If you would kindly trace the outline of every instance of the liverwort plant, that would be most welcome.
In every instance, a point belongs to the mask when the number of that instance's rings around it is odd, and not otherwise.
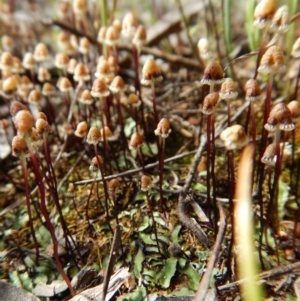
[[[54,256],[57,266],[58,270],[68,286],[73,296],[75,294],[74,290],[67,275],[64,270],[58,253],[58,241],[55,233],[55,229],[52,223],[47,209],[46,202],[46,190],[42,175],[39,166],[39,162],[32,145],[30,138],[31,130],[34,124],[34,120],[30,112],[26,110],[20,110],[14,117],[14,124],[17,130],[18,135],[22,136],[26,143],[29,153],[37,183],[40,193],[40,206],[42,214],[45,219],[48,228],[53,242],[53,246]]]

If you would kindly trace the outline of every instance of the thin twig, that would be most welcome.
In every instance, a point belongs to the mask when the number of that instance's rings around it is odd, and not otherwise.
[[[183,200],[182,195],[178,204],[178,215],[179,219],[183,225],[187,227],[191,232],[195,234],[195,235],[199,240],[202,243],[208,248],[210,248],[211,244],[208,238],[205,233],[201,227],[196,221],[195,219],[188,216],[186,212],[186,208],[188,204],[192,201],[190,197],[191,196],[186,196]]]
[[[150,54],[154,56],[165,60],[171,63],[176,63],[176,65],[181,65],[199,70],[200,68],[199,62],[195,59],[186,58],[180,55],[172,54],[154,48],[143,46],[141,49],[141,53],[146,54]],[[77,30],[69,25],[65,23],[58,20],[52,20],[49,22],[43,21],[44,25],[55,25],[70,32],[79,37],[85,36],[92,44],[96,45],[100,45],[95,38]],[[118,43],[118,50],[126,50],[130,53],[133,47],[128,43]]]
[[[300,269],[300,261],[298,261],[298,262],[286,265],[280,266],[268,271],[264,272],[261,273],[257,275],[257,279],[260,280],[268,279],[273,278],[280,276],[284,274],[291,273],[295,271]],[[249,280],[247,279],[241,279],[241,280],[225,285],[219,286],[218,289],[219,292],[235,289],[247,281]]]
[[[194,299],[196,301],[200,301],[204,300],[205,297],[208,289],[213,269],[218,258],[220,251],[222,242],[224,238],[227,224],[226,219],[226,214],[225,214],[223,206],[219,203],[220,220],[220,224],[218,233],[214,247],[208,263],[207,266],[206,271],[201,281],[198,289]]]
[[[107,266],[105,275],[103,283],[103,290],[102,301],[105,301],[105,299],[109,283],[117,257],[118,257],[118,251],[120,247],[121,243],[121,239],[122,227],[121,225],[117,225],[114,235],[113,241],[109,257],[108,265]]]

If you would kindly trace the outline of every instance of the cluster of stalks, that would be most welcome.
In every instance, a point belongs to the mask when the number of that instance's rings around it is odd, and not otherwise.
[[[156,209],[167,219],[168,208],[164,192],[165,178],[165,151],[168,146],[166,142],[172,139],[170,113],[159,105],[157,97],[157,86],[164,86],[161,68],[154,58],[147,59],[142,69],[140,63],[142,50],[147,38],[146,30],[132,13],[125,15],[123,22],[107,18],[106,6],[91,8],[86,1],[61,2],[57,21],[52,23],[59,26],[56,44],[49,50],[37,31],[38,44],[28,31],[28,37],[19,35],[17,45],[11,37],[14,29],[3,17],[1,26],[7,34],[2,36],[2,51],[0,60],[1,80],[1,99],[10,109],[15,135],[11,142],[13,155],[20,159],[24,180],[26,203],[33,243],[36,251],[36,265],[39,261],[39,243],[36,237],[34,225],[37,218],[46,226],[51,235],[56,263],[60,273],[70,288],[71,294],[75,293],[65,272],[58,253],[58,244],[63,244],[76,263],[76,253],[80,258],[77,243],[70,232],[62,212],[60,190],[57,182],[56,167],[64,162],[64,153],[83,149],[90,161],[90,165],[83,173],[91,178],[91,185],[86,200],[84,221],[91,225],[90,213],[94,198],[98,200],[99,212],[103,211],[111,232],[120,225],[118,197],[118,192],[123,181],[119,179],[108,181],[107,177],[126,171],[132,166],[139,168],[140,176],[132,178],[141,184],[150,211],[158,252],[162,253],[158,230],[153,213]],[[254,13],[255,23],[262,31],[259,49],[255,52],[257,59],[252,78],[239,81],[228,77],[206,39],[202,37],[198,44],[199,56],[205,67],[203,74],[199,74],[199,81],[191,83],[198,90],[201,118],[206,119],[206,126],[202,127],[201,135],[206,137],[206,161],[207,213],[211,229],[218,230],[217,177],[217,157],[223,154],[216,149],[216,140],[219,135],[227,154],[227,165],[228,199],[232,228],[234,230],[234,201],[236,160],[240,150],[251,141],[253,145],[253,170],[251,174],[251,190],[258,201],[260,230],[259,240],[261,265],[263,265],[262,248],[270,231],[275,241],[279,232],[278,189],[284,157],[285,144],[291,140],[293,149],[292,160],[294,166],[296,161],[295,134],[290,138],[287,131],[293,131],[300,116],[300,108],[298,100],[298,88],[299,74],[293,89],[278,92],[283,101],[275,101],[273,94],[275,84],[280,85],[280,79],[286,67],[287,58],[292,56],[297,60],[300,56],[300,41],[297,40],[291,53],[283,49],[283,41],[293,19],[284,8],[277,8],[273,2],[264,0],[260,3]],[[157,152],[159,204],[154,202],[151,194],[155,195],[155,183],[148,173],[143,147],[153,148],[154,144]],[[248,115],[237,124],[231,104],[239,97],[248,104]],[[119,47],[124,44],[128,45],[126,54],[134,65],[134,75],[131,79],[122,68]],[[64,233],[65,243],[58,241],[55,232],[56,226],[49,213],[54,207],[58,215]],[[230,275],[234,235],[232,230],[228,254],[227,269]],[[222,108],[226,109],[226,126],[222,126],[217,114]],[[298,186],[294,180],[295,168],[291,170],[292,188],[297,200]],[[300,214],[300,206],[296,200],[298,207],[295,216],[295,230]],[[258,108],[263,108],[263,121],[258,120]],[[135,123],[128,135],[128,120]],[[31,193],[36,185],[39,192],[36,196]],[[187,194],[190,183],[181,190]],[[101,12],[101,26],[96,21]],[[7,13],[13,17],[13,6]],[[102,182],[102,189],[98,189],[98,182]],[[147,114],[151,116],[150,121],[146,121]],[[199,153],[204,152],[200,143]],[[299,176],[299,163],[296,171]],[[35,178],[31,179],[31,170]],[[265,193],[264,186],[269,187]]]
[[[108,24],[105,10],[102,16],[102,26],[92,22],[88,17],[91,13],[88,2],[75,1],[72,5],[62,0],[57,22],[60,27],[57,36],[57,43],[51,49],[41,40],[37,43],[30,35],[28,43],[20,32],[19,41],[16,45],[10,34],[12,29],[7,19],[2,20],[3,30],[8,33],[2,37],[2,46],[0,62],[1,78],[1,100],[6,103],[10,111],[15,134],[13,139],[6,135],[8,142],[12,144],[12,154],[20,159],[24,178],[26,202],[32,239],[36,252],[36,264],[39,265],[40,247],[35,232],[36,219],[46,226],[51,235],[55,260],[60,273],[68,285],[72,294],[75,293],[65,272],[58,253],[58,245],[63,245],[76,264],[78,259],[76,254],[77,244],[69,230],[62,212],[60,188],[58,184],[56,167],[63,163],[63,154],[73,148],[77,150],[81,148],[91,159],[89,170],[93,179],[86,201],[84,220],[90,225],[89,211],[96,193],[100,210],[104,210],[108,225],[113,233],[115,227],[110,218],[112,204],[116,226],[120,224],[117,198],[119,183],[114,180],[107,182],[106,177],[122,170],[120,166],[120,156],[128,169],[131,155],[130,150],[136,147],[144,175],[146,172],[142,148],[143,137],[149,130],[144,118],[145,113],[141,84],[150,85],[153,108],[147,109],[154,114],[154,122],[157,127],[155,131],[159,165],[160,211],[166,210],[163,197],[163,179],[165,140],[171,131],[168,119],[164,118],[160,121],[156,101],[155,85],[161,82],[162,78],[160,68],[152,58],[146,62],[140,79],[141,67],[139,61],[142,46],[146,41],[146,31],[144,26],[138,24],[136,17],[131,12],[126,15],[122,23],[118,20],[113,20]],[[121,39],[132,46],[132,58],[134,63],[135,77],[133,83],[126,84],[120,74],[118,44]],[[51,218],[50,213],[54,206],[64,233],[64,241],[58,241],[55,230],[57,226]],[[147,189],[146,196],[159,252],[160,248],[154,215],[154,208],[150,201],[150,193]],[[131,132],[132,138],[129,142],[125,132],[125,123],[128,116],[132,118],[135,123],[136,132]],[[104,195],[99,192],[98,179],[102,180]],[[100,10],[96,7],[92,17],[97,19]],[[14,17],[14,7],[6,6],[10,14]],[[31,170],[35,176],[35,180],[30,178]],[[78,207],[74,198],[76,213]],[[38,189],[38,194],[33,194]]]

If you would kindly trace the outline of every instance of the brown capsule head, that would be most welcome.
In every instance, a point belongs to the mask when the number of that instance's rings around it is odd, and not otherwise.
[[[108,188],[109,192],[114,193],[119,189],[120,183],[118,179],[113,179],[109,181],[108,184]]]
[[[86,66],[82,63],[78,63],[75,68],[74,72],[74,76],[73,77],[76,82],[81,82],[88,81],[90,80],[90,76],[89,71]]]
[[[23,153],[24,154],[26,155],[28,152],[28,150],[26,142],[24,138],[20,136],[15,136],[12,141],[12,155],[16,157],[20,157]]]
[[[65,53],[57,53],[55,57],[55,65],[58,69],[62,69],[63,70],[67,69],[69,61],[69,58],[67,54]]]
[[[170,123],[168,119],[166,118],[162,118],[159,122],[155,131],[154,130],[155,135],[160,136],[163,138],[167,138],[171,132]]]
[[[35,48],[34,51],[34,57],[35,61],[40,62],[44,62],[48,60],[49,58],[49,54],[47,46],[43,43],[38,43]]]
[[[125,15],[125,16],[122,23],[122,35],[127,38],[131,38],[130,39],[134,36],[137,26],[137,20],[135,16],[132,12],[130,12]]]
[[[276,130],[278,124],[278,120],[275,118],[271,116],[269,116],[267,120],[267,122],[264,126],[264,127],[267,131],[272,132]]]
[[[106,31],[105,36],[105,41],[106,45],[114,47],[118,42],[119,38],[119,34],[115,27],[113,26],[109,26]]]
[[[12,115],[13,117],[20,111],[24,110],[28,110],[26,106],[20,102],[15,100],[11,103],[10,110],[11,117]]]
[[[69,183],[68,186],[67,192],[70,193],[74,193],[75,189],[75,187],[74,183]]]
[[[25,71],[22,65],[22,63],[20,59],[20,58],[17,57],[13,57],[13,63],[12,72],[15,74],[23,74]]]
[[[120,76],[115,76],[113,80],[110,85],[110,89],[113,94],[115,94],[119,93],[123,90],[124,90],[125,85],[122,77]]]
[[[69,60],[68,69],[67,67],[67,72],[71,74],[74,74],[75,70],[76,67],[78,63],[76,59],[73,58]]]
[[[110,71],[113,72],[115,72],[115,67],[117,64],[118,63],[115,56],[110,55],[107,60],[108,63],[110,67]]]
[[[223,99],[229,100],[234,99],[237,97],[238,93],[236,89],[236,83],[230,78],[226,78],[224,82],[222,83],[221,90],[219,94],[220,94],[220,98]]]
[[[48,120],[46,114],[43,112],[38,112],[36,118],[37,119],[42,119],[48,122]]]
[[[81,121],[83,122],[78,123],[75,131],[75,135],[80,138],[82,138],[86,136],[88,129],[88,125],[86,121]]]
[[[88,54],[88,53],[90,49],[90,43],[89,41],[86,37],[82,37],[79,42],[79,46],[78,48],[79,52],[85,55]]]
[[[132,134],[129,144],[129,148],[132,149],[137,149],[143,145],[143,138],[139,133],[135,133],[133,134]]]
[[[51,133],[51,131],[52,131],[50,126],[47,121],[41,118],[37,119],[35,124],[37,132],[37,133],[41,135]]]
[[[43,67],[39,67],[38,72],[38,80],[43,83],[43,82],[50,81],[51,79],[51,75],[50,73],[47,69]]]
[[[273,73],[273,74],[285,69],[284,60],[284,56],[282,51],[280,47],[276,45],[272,45],[274,46],[269,47],[262,57],[260,63],[260,65],[257,71],[263,74],[268,74]]]
[[[85,14],[88,8],[88,4],[87,0],[74,0],[73,3],[72,8],[74,13],[77,17],[82,16]]]
[[[107,60],[105,59],[101,59],[98,64],[97,67],[95,75],[95,77],[104,79],[108,77],[111,77],[112,75],[110,66]]]
[[[146,29],[144,25],[139,25],[136,31],[135,35],[133,39],[133,43],[135,41],[140,41],[141,43],[145,43],[147,38],[147,33]]]
[[[66,134],[70,136],[74,134],[74,130],[72,124],[65,122],[67,123],[63,123],[62,128],[62,133],[65,134]]]
[[[30,70],[34,69],[36,64],[33,54],[29,52],[27,52],[23,57],[22,64],[24,68]]]
[[[93,104],[93,99],[91,94],[89,90],[84,90],[79,97],[78,100],[81,104],[89,106]]]
[[[269,116],[272,118],[272,117],[278,121],[279,127],[282,130],[286,131],[290,131],[294,129],[295,127],[294,123],[293,125],[292,115],[290,111],[285,103],[278,103],[278,104],[274,106],[274,107],[271,111]]]
[[[214,111],[215,107],[220,99],[219,94],[218,92],[213,92],[209,94],[204,98],[203,104],[201,110],[203,114],[207,115],[211,115]]]
[[[261,92],[260,87],[256,79],[250,79],[246,82],[245,86],[245,90],[246,98],[247,101],[255,101],[259,100],[261,96]]]
[[[69,56],[76,56],[76,49],[72,44],[70,41],[68,42],[67,42],[64,48],[64,52]],[[68,66],[69,68],[69,65]]]
[[[145,175],[142,175],[141,178],[141,190],[145,192],[149,191],[149,190],[152,186],[153,185],[152,180],[149,176]]]
[[[34,125],[34,119],[32,115],[29,111],[25,110],[21,110],[15,115],[14,122],[16,128],[18,132],[18,134],[23,135],[29,133]]]
[[[11,53],[9,52],[4,52],[1,54],[0,63],[0,69],[3,71],[12,71],[13,67],[13,57]]]
[[[107,97],[109,94],[109,90],[108,90],[106,82],[102,79],[98,78],[94,81],[92,88],[91,93],[92,96],[96,98]]]
[[[113,135],[113,134],[109,127],[107,126],[105,126],[101,128],[100,131],[101,137],[101,141],[107,140],[111,140],[110,139]]]
[[[208,59],[212,58],[212,53],[210,49],[210,45],[208,39],[206,38],[202,38],[198,40],[197,46],[198,52],[200,57],[204,60],[210,60]]]
[[[289,28],[290,24],[289,17],[289,9],[287,5],[283,5],[277,9],[272,19],[269,27],[269,31],[272,32],[283,34],[287,32]]]
[[[223,131],[222,131],[220,135],[220,139],[223,140],[224,143],[227,150],[233,150],[241,148],[247,144],[248,142],[248,138],[245,132],[243,127],[240,125],[234,125],[232,126],[227,128]]]
[[[42,99],[42,95],[40,91],[35,89],[34,89],[30,91],[28,98],[28,102],[32,104],[37,105],[41,103]]]
[[[55,87],[51,84],[46,82],[46,83],[43,84],[42,93],[45,96],[49,96],[54,95],[56,90],[55,91]]]
[[[1,39],[3,49],[8,52],[12,50],[14,46],[14,42],[12,38],[7,35],[3,35]]]
[[[33,148],[36,149],[38,149],[43,143],[43,139],[42,141],[40,134],[42,133],[38,133],[38,131],[34,128],[32,128],[30,135],[30,142]]]
[[[139,52],[141,51],[142,46],[146,44],[147,40],[147,34],[145,26],[141,25],[139,25],[136,31],[132,40],[132,43],[135,45]]]
[[[202,84],[211,85],[216,83],[219,84],[223,83],[224,79],[224,74],[220,64],[218,61],[211,61],[207,66],[204,71],[204,73],[203,77],[201,81]]]
[[[62,77],[58,79],[57,86],[60,91],[63,92],[67,93],[68,92],[72,91],[72,85],[70,81],[67,77]]]
[[[161,71],[158,65],[154,60],[154,59],[151,58],[147,60],[143,67],[142,72],[142,78],[141,82],[142,84],[147,86],[151,85],[151,81],[159,82],[162,81]]]
[[[119,33],[121,32],[122,28],[122,24],[120,20],[118,19],[114,19],[112,23],[113,27],[115,27],[115,28],[118,32]]]
[[[22,88],[28,89],[32,89],[34,86],[30,79],[29,80],[28,76],[25,75],[21,77],[21,80],[19,86]]]
[[[129,95],[126,100],[126,104],[129,105],[133,106],[134,107],[139,107],[141,104],[141,102],[139,98],[136,94],[133,93],[129,94]]]
[[[103,26],[101,27],[100,28],[98,32],[97,39],[97,40],[99,43],[103,43],[105,42],[105,38],[107,29],[107,27]]]
[[[99,129],[96,127],[91,127],[88,133],[87,138],[87,143],[90,144],[97,145],[99,142],[101,138],[101,134]]]
[[[90,171],[95,172],[99,170],[100,168],[99,164],[101,165],[103,164],[103,160],[101,156],[99,155],[96,156],[91,160],[90,167],[89,166]]]
[[[269,166],[275,166],[276,160],[276,144],[274,143],[269,145],[268,145],[264,153],[262,159],[261,157],[261,162]]]
[[[69,35],[67,31],[61,30],[63,31],[60,31],[57,37],[57,40],[59,44],[67,44],[65,43],[69,42]]]
[[[255,18],[254,25],[257,27],[261,29],[265,27],[267,23],[267,20],[270,19],[275,12],[276,8],[276,1],[274,0],[262,0],[256,7],[254,13],[254,20]]]
[[[1,72],[2,78],[2,80],[4,80],[12,76],[12,72],[10,71],[4,70]]]
[[[9,98],[10,97],[16,92],[18,83],[15,75],[14,75],[5,79],[3,83],[2,84],[2,91],[4,95],[5,96]]]
[[[295,129],[295,123],[294,125],[293,120],[291,116],[287,116],[287,117],[281,119],[280,125],[279,126],[280,130],[287,131],[291,131]]]
[[[287,106],[290,111],[292,116],[293,122],[298,122],[300,119],[300,106],[298,101],[294,100],[290,102],[287,105]]]

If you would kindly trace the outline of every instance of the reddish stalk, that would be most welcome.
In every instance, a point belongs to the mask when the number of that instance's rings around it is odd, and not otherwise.
[[[208,215],[211,223],[212,223],[211,210],[211,194],[210,192],[211,188],[210,184],[211,178],[211,174],[210,172],[212,167],[214,166],[210,166],[211,161],[212,163],[211,149],[211,138],[212,118],[212,114],[211,114],[207,116],[207,173],[206,177],[207,191],[207,195],[208,211]]]
[[[123,145],[124,157],[126,157],[125,150],[128,150],[128,147],[124,130],[124,122],[122,112],[120,97],[120,93],[119,92],[115,94],[117,102],[117,107],[119,119],[119,122],[121,126],[121,133],[122,141]]]
[[[259,244],[259,253],[260,261],[262,268],[263,269],[265,268],[264,267],[262,255],[261,251],[263,235],[264,231],[264,222],[263,217],[264,213],[263,206],[263,201],[262,197],[264,177],[264,165],[260,160],[258,164],[258,169],[257,173],[258,177],[258,181],[256,193],[259,201],[260,213],[260,221]],[[265,103],[264,120],[263,124],[266,124],[270,111],[271,97],[273,82],[273,74],[271,73],[268,80],[267,89],[266,99]],[[262,131],[262,136],[260,146],[260,153],[259,157],[262,158],[265,149],[266,149],[268,134],[268,132],[264,127]]]
[[[229,203],[230,213],[231,219],[232,229],[235,229],[235,220],[233,215],[234,213],[233,195],[234,193],[235,182],[234,167],[233,153],[232,149],[227,151],[228,163],[228,174],[229,194]],[[232,231],[232,233],[228,250],[227,266],[228,272],[228,276],[233,272],[231,269],[231,261],[232,253],[233,243],[235,239],[234,235],[235,231]]]
[[[262,252],[262,242],[264,230],[264,219],[263,221],[264,212],[263,207],[262,192],[264,177],[264,166],[261,161],[259,161],[257,173],[257,188],[256,193],[258,197],[260,210],[260,223],[259,240],[259,244],[258,249],[259,257],[262,269],[264,269],[264,266]],[[273,77],[272,72],[269,77],[267,88],[267,92],[265,105],[264,120],[264,124],[265,124],[270,112],[270,107],[272,87]],[[264,49],[265,41],[265,34],[263,34],[258,52],[256,65],[255,72],[253,79],[257,78],[259,66],[260,64]],[[262,132],[262,136],[260,146],[260,159],[266,147],[267,142],[268,132],[263,128]],[[252,112],[252,131],[253,145],[256,145],[256,133],[256,129],[254,132],[254,127],[255,123],[254,119],[254,115]],[[252,169],[253,175],[255,174],[255,168]],[[253,107],[250,106],[249,109],[253,111]],[[254,154],[255,156],[256,151],[255,149]]]
[[[252,175],[251,179],[252,179],[251,187],[253,187],[254,179],[255,175],[256,163],[255,157],[256,151],[256,127],[254,111],[253,101],[250,100],[249,104],[245,126],[245,131],[250,137],[250,133],[249,127],[250,121],[251,123],[251,134],[253,146],[254,151],[253,152],[253,162]]]
[[[97,146],[95,145],[94,144],[95,155],[97,160],[97,164],[98,164],[100,170],[103,183],[104,192],[105,198],[105,202],[106,218],[109,226],[109,209],[108,204],[109,196],[108,192],[106,178],[105,180],[105,175],[102,164],[98,156]]]
[[[104,157],[105,167],[108,161],[109,164],[109,168],[111,173],[112,173],[112,169],[110,157],[110,154],[108,150],[108,144],[106,134],[104,128],[106,126],[108,126],[108,116],[107,97],[101,97],[103,96],[99,97],[100,105],[101,108],[102,106],[102,110],[100,107],[100,117],[103,130],[103,141]],[[105,114],[105,119],[104,117]]]
[[[55,119],[55,111],[53,106],[49,98],[49,96],[45,96],[45,100],[46,100],[47,106],[49,109],[50,121],[49,123],[53,123],[54,125],[55,131],[58,138],[61,143],[62,141],[62,140],[59,134],[59,133]]]
[[[21,154],[20,158],[21,162],[22,170],[24,177],[25,188],[26,198],[26,203],[29,220],[29,222],[31,233],[34,243],[36,254],[36,262],[35,260],[37,267],[39,264],[39,248],[37,240],[35,235],[35,231],[31,212],[30,195],[28,180],[28,176],[27,165],[25,154]]]
[[[112,199],[114,207],[114,213],[116,221],[116,224],[119,225],[118,211],[116,198],[116,194],[115,190],[111,193],[112,195]]]
[[[66,222],[63,215],[61,206],[59,202],[59,198],[57,188],[57,182],[55,173],[53,165],[51,159],[49,145],[46,132],[44,132],[43,135],[44,149],[47,167],[47,171],[45,173],[45,178],[48,179],[46,176],[48,172],[49,177],[50,175],[49,181],[47,181],[51,194],[60,217],[60,220],[64,234],[66,243],[70,251],[72,249],[68,238],[69,236],[71,240],[76,249],[78,250],[77,245],[71,234],[69,230]],[[78,252],[79,256],[80,257],[81,257],[80,252]]]
[[[161,137],[160,152],[160,164],[159,177],[159,181],[160,199],[160,209],[163,213],[165,208],[163,200],[163,187],[162,189],[163,182],[163,178],[164,162],[165,144],[165,138]]]
[[[43,181],[43,177],[41,176],[37,159],[34,154],[30,146],[30,142],[29,139],[26,139],[27,144],[30,151],[30,155],[33,167],[34,173],[36,178],[40,193],[41,209],[42,214],[45,219],[46,223],[52,239],[53,245],[54,256],[57,266],[58,269],[61,275],[65,281],[73,297],[75,294],[75,292],[67,275],[64,271],[62,264],[59,257],[58,250],[58,242],[55,234],[55,230],[48,213],[46,205],[46,193],[45,186]]]
[[[215,150],[215,118],[214,113],[215,115],[214,111],[211,116],[211,120],[212,136],[211,134],[212,140],[211,161],[211,171],[212,185],[213,201],[213,205],[215,221],[214,226],[215,224],[215,231],[217,234],[217,229],[218,223],[216,222],[216,218],[218,214],[217,206],[216,193],[216,187],[215,168],[215,155],[216,157]]]

